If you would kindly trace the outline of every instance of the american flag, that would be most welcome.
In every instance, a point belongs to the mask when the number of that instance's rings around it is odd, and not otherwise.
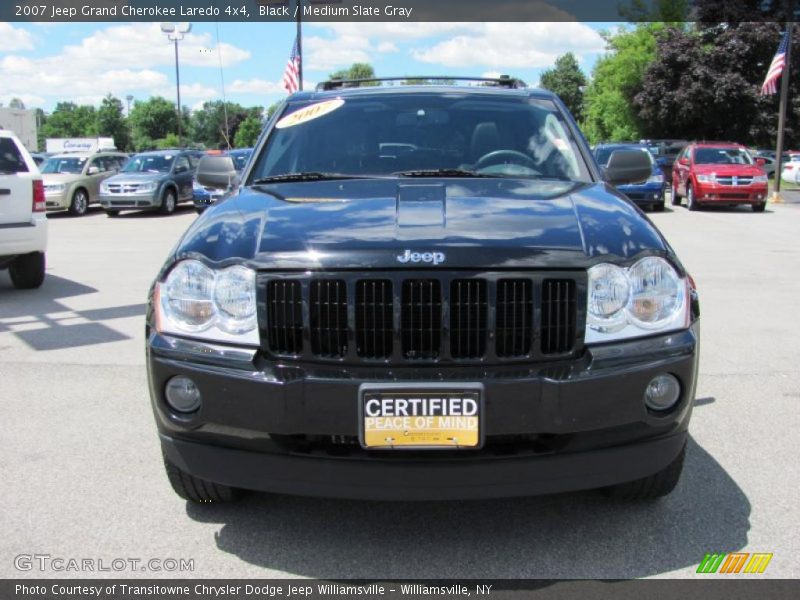
[[[777,93],[777,82],[780,78],[785,66],[785,62],[786,54],[789,42],[789,33],[787,30],[783,35],[777,51],[770,65],[765,79],[760,92],[764,95]]]
[[[296,38],[284,73],[283,82],[284,88],[291,94],[299,90],[299,76],[301,60],[301,56],[297,37]]]

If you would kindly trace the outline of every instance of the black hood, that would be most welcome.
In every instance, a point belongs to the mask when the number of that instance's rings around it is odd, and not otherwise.
[[[269,193],[257,188],[243,188],[238,194],[207,211],[193,225],[176,248],[176,258],[200,255],[214,263],[223,263],[230,259],[244,260],[258,269],[360,269],[424,267],[431,263],[403,264],[396,258],[407,253],[441,253],[445,258],[435,268],[489,268],[584,267],[604,257],[623,261],[641,253],[664,254],[669,250],[660,234],[641,212],[606,184],[501,179],[374,179],[276,184],[268,186]]]

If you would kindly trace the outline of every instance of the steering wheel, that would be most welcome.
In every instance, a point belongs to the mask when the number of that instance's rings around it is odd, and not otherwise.
[[[491,165],[502,163],[509,163],[522,165],[536,171],[536,163],[527,155],[514,150],[501,149],[490,152],[480,157],[473,167],[476,171]]]

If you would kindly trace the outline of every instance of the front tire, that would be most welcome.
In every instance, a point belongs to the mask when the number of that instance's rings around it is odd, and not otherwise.
[[[690,211],[696,211],[700,208],[698,203],[696,200],[695,193],[691,184],[687,184],[687,206]]]
[[[9,267],[9,274],[13,284],[18,289],[32,289],[39,288],[42,284],[44,280],[46,267],[45,254],[41,252],[34,252],[34,253],[23,255],[16,258]]]
[[[117,217],[118,216],[120,211],[115,209],[108,209],[107,208],[106,213],[109,218]]]
[[[236,501],[241,495],[241,490],[227,486],[207,481],[193,476],[180,469],[164,455],[164,463],[167,476],[174,491],[181,498],[198,504],[221,503]]]
[[[88,209],[89,199],[88,193],[83,189],[79,189],[74,192],[69,208],[69,212],[74,216],[81,216],[85,215]]]
[[[766,206],[766,202],[762,202],[760,203],[752,204],[751,207],[752,211],[757,213],[761,213],[765,211]]]
[[[614,498],[632,500],[644,500],[660,498],[667,495],[673,491],[679,480],[682,472],[686,449],[685,444],[677,457],[663,470],[644,478],[602,489],[605,495]]]
[[[175,210],[177,202],[175,191],[171,189],[169,189],[164,192],[161,205],[159,212],[164,215],[171,215]]]

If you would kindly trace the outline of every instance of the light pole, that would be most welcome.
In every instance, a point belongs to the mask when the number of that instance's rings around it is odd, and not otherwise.
[[[128,119],[130,116],[131,104],[134,98],[135,97],[131,94],[126,95],[127,107],[127,114],[126,112]]]
[[[174,42],[177,98],[177,114],[179,146],[183,146],[182,137],[182,115],[180,93],[179,58],[178,47],[178,42],[184,38],[186,34],[190,32],[192,27],[191,23],[183,22],[177,23],[167,22],[163,22],[160,26],[162,32],[166,34],[170,40]]]

